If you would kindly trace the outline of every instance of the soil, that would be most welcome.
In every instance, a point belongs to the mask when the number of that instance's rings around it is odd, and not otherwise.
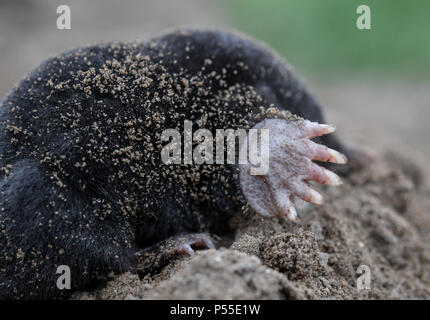
[[[198,251],[192,256],[179,256],[160,273],[146,276],[142,279],[137,274],[127,273],[114,277],[104,286],[93,291],[76,293],[73,299],[415,299],[430,299],[430,293],[430,213],[430,191],[429,176],[423,164],[413,162],[399,154],[391,153],[379,154],[371,167],[348,177],[340,187],[319,187],[325,196],[325,203],[319,207],[302,202],[297,202],[299,218],[296,223],[283,219],[264,219],[257,216],[238,215],[235,220],[237,229],[231,242],[228,238],[218,241],[225,245],[215,250]],[[361,272],[356,269],[364,264],[370,272],[370,290],[359,286]]]

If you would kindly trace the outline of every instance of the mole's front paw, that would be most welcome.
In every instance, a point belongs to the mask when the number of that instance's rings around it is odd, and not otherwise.
[[[258,213],[264,216],[275,216],[284,215],[294,220],[297,214],[292,201],[295,195],[306,201],[318,204],[322,203],[322,196],[316,191],[310,188],[306,182],[311,180],[330,185],[339,185],[343,182],[337,175],[330,171],[317,165],[312,160],[342,164],[347,162],[346,157],[337,151],[311,141],[312,138],[333,132],[335,128],[329,125],[321,124],[307,120],[288,121],[281,119],[267,119],[257,124],[253,129],[269,129],[269,145],[266,149],[269,153],[269,168],[265,174],[258,175],[252,174],[253,162],[241,165],[240,176],[240,182],[242,190],[252,208]],[[261,152],[265,151],[263,146]],[[252,144],[250,141],[250,149]]]

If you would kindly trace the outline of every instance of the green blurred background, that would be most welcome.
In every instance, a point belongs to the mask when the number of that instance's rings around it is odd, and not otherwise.
[[[234,23],[242,30],[268,43],[286,57],[294,65],[311,73],[342,75],[397,76],[405,74],[426,77],[430,68],[430,0],[413,0],[409,1],[395,0],[247,0],[224,0],[225,5],[232,14]],[[368,5],[371,10],[371,30],[358,30],[356,26],[357,17],[356,8],[362,4]]]

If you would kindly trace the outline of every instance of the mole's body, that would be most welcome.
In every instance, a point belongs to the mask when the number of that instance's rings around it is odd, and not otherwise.
[[[330,149],[311,143],[306,137],[315,137],[332,131],[330,127],[299,120],[284,110],[315,122],[324,122],[320,108],[283,62],[268,49],[242,36],[216,31],[182,31],[141,43],[99,45],[71,51],[47,61],[18,84],[2,102],[0,116],[0,298],[33,298],[60,297],[64,292],[57,288],[57,267],[64,264],[70,267],[72,288],[80,288],[112,272],[119,273],[130,269],[138,257],[144,257],[148,250],[141,250],[176,235],[206,231],[220,233],[227,230],[228,218],[248,204],[263,215],[285,214],[294,217],[291,196],[296,195],[313,202],[320,202],[319,194],[307,188],[303,181],[312,179],[324,183],[338,183],[336,175],[312,163],[310,159],[343,163],[343,156]],[[274,140],[288,139],[284,152],[289,159],[286,171],[292,173],[287,178],[271,167],[272,176],[260,179],[250,176],[237,165],[166,165],[161,162],[160,151],[165,144],[160,137],[163,129],[174,128],[182,132],[184,120],[191,120],[197,128],[215,129],[240,128],[249,129],[271,117],[282,118],[266,124],[275,133]],[[288,130],[304,135],[296,138],[305,143],[302,147],[289,142],[290,137],[279,137]],[[344,151],[331,134],[318,140],[330,147]],[[205,244],[201,237],[195,236],[191,244]],[[288,197],[282,199],[277,190],[283,191]],[[263,192],[264,185],[271,190]]]

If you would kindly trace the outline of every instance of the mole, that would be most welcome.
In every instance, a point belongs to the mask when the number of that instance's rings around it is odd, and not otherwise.
[[[339,185],[342,179],[331,170],[344,174],[365,162],[363,154],[340,143],[332,133],[336,128],[325,123],[321,107],[282,58],[263,44],[236,32],[216,30],[179,29],[142,42],[121,42],[101,44],[75,49],[48,59],[18,83],[1,101],[0,114],[0,299],[40,299],[68,297],[73,290],[86,288],[110,275],[129,271],[139,265],[139,273],[159,270],[176,254],[192,254],[195,249],[215,247],[209,235],[229,232],[229,220],[236,212],[249,212],[268,217],[285,216],[293,220],[298,216],[292,202],[295,196],[319,205],[323,197],[306,183],[313,180],[323,184]],[[267,128],[270,133],[270,168],[265,175],[251,175],[250,164],[164,164],[160,153],[166,142],[160,137],[167,127],[183,131],[184,121],[192,122],[193,129],[238,129]],[[71,291],[57,288],[57,268],[64,265],[70,267]]]

